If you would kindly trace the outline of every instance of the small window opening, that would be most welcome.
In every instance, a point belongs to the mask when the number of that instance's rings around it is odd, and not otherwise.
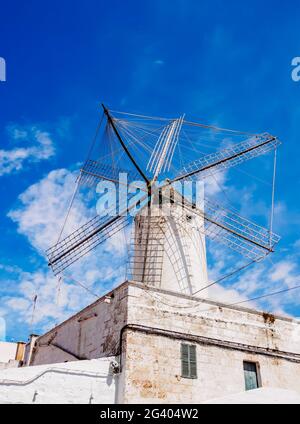
[[[181,373],[183,378],[197,379],[197,372],[196,351],[196,346],[182,343],[181,346]]]
[[[244,361],[243,366],[244,371],[245,387],[246,391],[253,390],[254,390],[260,387],[260,380],[259,375],[258,364],[254,362],[250,362]]]

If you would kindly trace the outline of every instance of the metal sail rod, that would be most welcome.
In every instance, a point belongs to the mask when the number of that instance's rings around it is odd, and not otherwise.
[[[87,175],[87,176],[95,178],[97,180],[101,180],[101,179],[115,183],[127,187],[127,185],[128,184],[124,183],[118,179],[111,178],[104,175],[99,174],[90,172],[83,169],[81,169],[81,174]],[[144,189],[138,185],[131,183],[133,185],[131,186],[141,190],[142,191],[146,192],[146,189]]]
[[[229,227],[209,217],[208,217],[206,213],[196,208],[194,208],[192,204],[188,205],[186,199],[182,198],[182,202],[175,201],[176,204],[180,205],[185,209],[196,214],[197,214],[203,218],[208,222],[209,222],[230,233],[240,238],[245,241],[263,249],[269,252],[269,253],[274,252],[272,246],[265,245],[258,242],[253,239],[252,239]]]
[[[102,226],[97,229],[90,234],[89,235],[67,250],[62,254],[52,260],[49,261],[48,266],[50,266],[54,264],[60,260],[78,247],[93,237],[101,231],[107,227],[112,224],[121,217],[120,215],[116,215],[116,216]]]
[[[207,221],[232,234],[248,242],[269,252],[270,253],[274,252],[274,250],[272,247],[266,246],[262,244],[255,241],[256,240],[251,239],[244,235],[214,220],[208,217],[205,213],[201,214],[198,212],[195,213],[197,213],[201,216]],[[187,207],[187,209],[191,211],[191,209]],[[193,209],[192,208],[193,212],[195,212],[195,210]]]
[[[119,141],[126,153],[129,158],[135,167],[148,185],[150,185],[150,182],[147,177],[141,169],[128,149],[121,136],[110,114],[108,109],[106,108],[104,104],[102,104],[103,109],[105,114],[107,117],[108,121],[112,127]]]
[[[48,266],[50,266],[54,264],[62,259],[80,246],[85,243],[89,240],[91,239],[100,232],[124,216],[124,212],[128,213],[129,211],[135,207],[139,203],[145,200],[148,196],[147,194],[140,199],[139,198],[138,202],[133,204],[124,211],[97,228],[92,232],[82,239],[58,256],[53,259],[49,260]]]
[[[269,252],[269,253],[273,253],[274,251],[275,250],[271,248],[263,245],[243,235],[238,232],[231,229],[220,223],[209,218],[204,214],[204,219],[209,222],[237,236],[242,239],[259,247]]]
[[[230,129],[218,127],[211,125],[188,121],[184,120],[184,124],[190,126],[198,127],[202,128],[209,129],[216,131],[226,132],[236,134],[252,136],[258,136],[259,134],[252,133],[243,131],[241,131]]]
[[[81,173],[89,176],[97,178],[99,180],[103,179],[111,182],[118,183],[119,183],[119,180],[109,177],[108,177],[104,175],[94,173],[87,171],[82,168],[80,171]]]
[[[221,164],[232,161],[234,159],[242,156],[249,152],[256,150],[273,142],[276,141],[276,137],[272,137],[260,144],[256,145],[237,153],[226,158],[221,159],[212,163],[177,177],[168,183],[170,184],[188,178],[194,175],[207,170],[215,167]]]

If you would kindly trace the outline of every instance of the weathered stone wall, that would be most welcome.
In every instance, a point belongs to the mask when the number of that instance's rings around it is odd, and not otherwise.
[[[244,391],[245,387],[243,368],[243,361],[259,362],[262,387],[275,387],[300,391],[300,356],[296,355],[300,353],[300,325],[297,321],[261,313],[243,308],[229,308],[207,301],[203,302],[189,297],[152,289],[146,289],[132,284],[129,288],[128,307],[128,323],[133,325],[133,331],[129,326],[123,337],[124,341],[123,367],[124,371],[124,402],[196,402],[202,402],[206,400]],[[194,380],[181,378],[180,345],[183,341],[197,345],[198,378]],[[158,329],[165,329],[165,333]]]
[[[243,360],[259,363],[262,386],[294,390],[300,393],[300,364],[286,360],[271,358],[263,355],[255,354],[214,346],[197,343],[197,379],[187,379],[181,377],[180,340],[154,335],[145,334],[134,331],[128,331],[126,338],[127,347],[126,352],[125,382],[123,403],[198,403],[227,395],[243,392],[245,388],[243,369]]]
[[[267,314],[253,310],[239,307],[225,307],[221,304],[178,294],[131,284],[128,293],[128,323],[138,324],[175,331],[182,333],[191,334],[255,346],[300,354],[300,325],[299,321]]]
[[[263,387],[273,387],[294,390],[300,393],[300,325],[298,321],[271,315],[240,307],[227,307],[221,304],[147,287],[134,283],[125,283],[113,291],[114,297],[109,301],[104,297],[46,334],[38,338],[36,347],[30,364],[49,364],[86,358],[99,358],[119,354],[121,335],[123,339],[121,360],[122,372],[119,378],[118,402],[199,402],[244,391],[243,361],[259,362]],[[181,377],[180,343],[183,341],[197,345],[198,378],[193,381]]]
[[[44,335],[38,338],[37,342],[30,361],[30,365],[48,364],[81,359],[89,359],[98,358],[115,355],[119,348],[119,337],[121,328],[126,324],[127,316],[127,285],[122,285],[118,289],[97,301]]]

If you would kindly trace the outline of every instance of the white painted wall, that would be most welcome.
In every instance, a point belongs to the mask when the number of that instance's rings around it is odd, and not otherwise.
[[[6,363],[10,361],[15,359],[17,348],[17,343],[5,342],[0,342],[0,363]]]
[[[300,404],[300,394],[294,391],[275,388],[260,388],[252,391],[243,392],[229,396],[224,397],[211,400],[203,403],[210,404]]]
[[[57,404],[61,403],[76,404],[84,404],[93,403],[98,404],[107,403],[111,404],[115,402],[117,383],[118,377],[113,375],[110,370],[110,362],[115,358],[104,358],[92,360],[60,363],[53,365],[47,365],[17,368],[13,369],[0,370],[0,403],[36,403]]]

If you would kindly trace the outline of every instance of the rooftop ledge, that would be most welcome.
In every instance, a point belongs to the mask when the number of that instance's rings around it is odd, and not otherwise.
[[[284,321],[296,324],[300,324],[300,319],[290,318],[292,317],[283,316],[272,314],[266,311],[253,309],[238,305],[233,305],[231,306],[225,303],[215,301],[198,297],[188,295],[177,292],[156,288],[151,286],[147,286],[140,282],[132,281],[127,280],[103,295],[97,300],[76,313],[61,323],[57,325],[39,337],[43,337],[51,333],[62,326],[69,321],[78,318],[83,314],[87,312],[92,308],[99,303],[103,302],[115,292],[130,286],[136,287],[145,290],[175,297],[189,300],[196,303],[199,302],[219,308],[225,309],[229,309],[246,312],[252,314],[263,316],[267,313],[271,316],[278,320]]]

